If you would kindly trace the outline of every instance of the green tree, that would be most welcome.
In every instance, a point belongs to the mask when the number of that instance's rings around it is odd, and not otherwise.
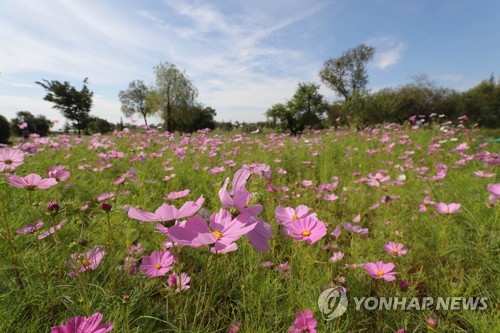
[[[189,109],[193,105],[198,93],[197,89],[189,79],[185,72],[181,71],[174,65],[167,62],[163,62],[153,68],[156,76],[156,85],[159,103],[161,107],[162,117],[165,121],[166,125],[166,130],[170,132],[174,130],[173,126],[173,121],[174,115],[177,116]]]
[[[294,135],[302,131],[308,126],[315,128],[321,127],[324,113],[329,109],[328,104],[319,92],[319,85],[311,83],[299,83],[298,87],[293,97],[285,104],[279,103],[274,105],[266,111],[266,117],[270,119],[284,131],[290,131]]]
[[[106,120],[98,117],[90,116],[88,120],[88,124],[87,129],[90,133],[98,133],[105,134],[111,132],[115,127],[114,125],[110,123]]]
[[[8,120],[2,115],[0,115],[0,143],[7,144],[10,136],[10,125]]]
[[[365,88],[368,82],[367,65],[373,57],[375,53],[375,48],[361,44],[356,47],[348,50],[341,55],[340,57],[327,60],[324,64],[324,68],[320,71],[319,75],[323,83],[333,90],[337,94],[347,100],[351,99],[354,94]]]
[[[82,130],[86,128],[90,110],[94,101],[92,101],[93,93],[87,88],[88,79],[86,78],[83,82],[83,86],[80,91],[70,85],[70,83],[66,81],[62,83],[58,81],[54,81],[42,80],[45,82],[35,82],[42,86],[47,91],[47,95],[44,98],[44,100],[54,103],[53,108],[61,110],[62,115],[72,122],[74,127],[78,130],[78,134],[80,135]]]
[[[151,91],[142,80],[135,80],[130,82],[127,90],[119,91],[119,98],[122,104],[121,109],[125,116],[130,117],[135,114],[140,114],[143,118],[146,126],[148,126],[147,120],[147,116],[153,114],[156,110],[150,106],[152,104],[147,103],[147,99]]]
[[[173,128],[182,132],[195,132],[195,131],[208,128],[213,129],[215,128],[215,122],[214,118],[216,115],[216,110],[210,107],[207,107],[200,103],[193,103],[195,104],[183,111],[181,115],[176,115],[172,120],[172,124]]]
[[[492,128],[500,128],[500,81],[496,83],[493,74],[489,79],[483,81],[479,84],[463,94],[462,99],[465,105],[467,115],[471,117],[471,119],[477,122],[480,126]]]
[[[28,133],[35,133],[41,136],[47,136],[50,132],[50,130],[53,125],[53,123],[43,115],[37,115],[36,117],[31,113],[27,111],[18,111],[15,118],[11,120],[11,128],[13,133],[18,136],[23,136],[23,130],[19,128],[19,125],[26,121],[27,127],[26,129]]]

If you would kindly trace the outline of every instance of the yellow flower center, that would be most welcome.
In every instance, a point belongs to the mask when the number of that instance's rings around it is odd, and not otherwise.
[[[444,212],[445,213],[449,214],[451,212],[449,211],[451,210],[448,209],[444,210]]]
[[[212,231],[212,234],[218,238],[219,240],[222,236],[222,233],[219,231],[216,230]]]
[[[384,272],[380,270],[377,270],[376,274],[379,276],[383,276],[384,274]]]
[[[304,237],[310,236],[311,232],[309,230],[305,230],[301,232],[302,236],[306,236]]]
[[[298,220],[299,216],[298,218],[298,215],[294,214],[292,217],[292,221]]]
[[[163,266],[159,263],[158,262],[155,266],[156,269],[161,269],[162,267]]]
[[[392,252],[396,254],[400,251],[397,249],[393,249]]]
[[[85,267],[90,266],[90,262],[86,259],[83,259],[82,261],[82,265]]]

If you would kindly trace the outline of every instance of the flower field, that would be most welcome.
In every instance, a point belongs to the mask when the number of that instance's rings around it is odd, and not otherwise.
[[[269,133],[200,132],[183,136],[153,131],[122,131],[109,136],[31,138],[0,149],[0,203],[1,237],[0,332],[311,332],[491,332],[499,318],[497,305],[500,291],[499,238],[499,143],[488,141],[488,132],[459,126],[402,127],[392,124],[379,128],[360,131],[347,130],[309,131],[298,137]],[[402,311],[356,309],[350,297],[463,297],[472,301],[484,297],[488,308],[476,311],[427,309]],[[320,293],[333,286],[346,293],[350,303],[345,314],[330,319],[318,304]]]

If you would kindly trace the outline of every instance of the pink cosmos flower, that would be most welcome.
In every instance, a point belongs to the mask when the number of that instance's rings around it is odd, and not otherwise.
[[[400,243],[395,243],[391,241],[384,245],[384,247],[383,247],[386,252],[394,256],[401,256],[406,254],[407,252],[407,250],[402,248],[404,245]]]
[[[144,256],[141,263],[140,269],[145,275],[149,277],[153,277],[164,276],[169,271],[173,268],[173,264],[176,260],[173,254],[167,250],[160,252],[154,251],[148,256]]]
[[[107,323],[99,325],[103,318],[103,315],[100,313],[96,313],[89,317],[83,317],[79,316],[72,318],[68,319],[65,325],[61,325],[57,326],[51,328],[51,333],[105,333],[110,332],[113,328],[112,323]]]
[[[165,197],[169,200],[173,200],[185,197],[186,196],[190,193],[190,190],[188,189],[185,190],[177,192],[172,192],[170,193]]]
[[[459,209],[461,206],[461,204],[455,203],[445,204],[447,203],[435,203],[434,206],[439,213],[444,214],[453,214],[461,212]]]
[[[6,178],[9,184],[15,187],[23,188],[28,190],[43,189],[47,189],[57,184],[57,182],[54,178],[50,178],[42,179],[40,175],[35,174],[31,174],[25,177],[21,177],[17,175],[14,175]]]
[[[58,224],[54,226],[49,228],[49,230],[43,232],[38,235],[38,239],[43,239],[50,235],[59,230],[66,224],[66,220],[63,220]]]
[[[344,256],[344,253],[340,251],[336,252],[334,252],[332,257],[328,260],[331,262],[336,262],[342,260]]]
[[[246,235],[253,248],[259,252],[265,252],[270,250],[270,245],[266,242],[272,237],[272,229],[270,225],[259,218],[253,215],[251,215],[247,221],[247,225],[255,223],[255,228],[249,231]]]
[[[240,168],[235,174],[232,181],[232,188],[229,192],[227,189],[229,182],[229,176],[225,181],[218,193],[222,206],[227,209],[236,208],[239,212],[250,211],[252,215],[258,215],[262,212],[263,208],[261,205],[255,205],[251,207],[247,206],[251,198],[251,193],[245,189],[246,184],[251,174],[249,170],[245,168]]]
[[[24,227],[20,229],[19,228],[16,232],[21,235],[26,235],[34,232],[39,229],[43,226],[43,222],[42,221],[38,221],[33,224],[28,224]]]
[[[70,176],[70,172],[65,170],[66,166],[57,165],[59,166],[54,166],[49,168],[47,171],[49,177],[52,178],[56,179],[57,182],[59,182],[67,180]]]
[[[500,183],[496,184],[488,184],[487,188],[490,193],[491,193],[489,197],[488,198],[489,201],[492,202],[498,200],[500,200]]]
[[[3,172],[4,170],[11,171],[16,170],[14,169],[24,163],[24,154],[21,149],[3,148],[0,151],[0,172]]]
[[[278,224],[281,224],[285,226],[293,222],[303,218],[308,217],[316,218],[316,213],[309,213],[310,208],[304,205],[300,205],[294,209],[290,207],[286,207],[278,206],[275,211],[275,216]]]
[[[367,228],[362,228],[361,226],[357,225],[352,225],[352,224],[348,222],[344,222],[346,223],[343,223],[343,227],[348,231],[364,235],[369,233],[369,229]]]
[[[299,219],[292,223],[287,224],[284,229],[284,233],[289,236],[295,239],[295,241],[301,241],[303,240],[310,244],[314,243],[326,235],[326,228],[325,224],[321,221],[313,217],[309,216],[304,218]]]
[[[101,202],[102,201],[110,199],[114,197],[115,197],[115,193],[113,192],[109,192],[111,193],[104,193],[100,194],[97,198],[97,201]]]
[[[204,219],[198,216],[188,219],[187,221],[178,223],[170,228],[168,232],[169,238],[174,242],[196,248],[205,245],[214,244],[214,248],[216,252],[226,253],[229,249],[236,250],[237,248],[234,243],[241,237],[256,227],[256,223],[247,224],[249,217],[249,213],[242,213],[233,219],[229,211],[222,209],[218,213],[214,214],[210,217],[210,229]]]
[[[289,333],[304,333],[302,332],[311,333],[316,333],[317,322],[313,315],[312,311],[308,309],[304,310],[306,311],[296,313],[296,318],[293,324],[289,329]]]
[[[335,237],[333,238],[338,238],[341,234],[341,229],[338,225],[331,234],[331,236]]]
[[[186,273],[182,272],[180,276],[180,277],[175,273],[171,274],[168,278],[167,283],[169,288],[173,289],[174,287],[176,293],[181,292],[181,291],[190,289],[189,283],[191,279]]]
[[[475,171],[474,174],[476,176],[486,178],[490,178],[495,176],[495,173],[487,173],[483,171]]]
[[[155,213],[142,211],[141,209],[137,209],[132,207],[128,209],[128,215],[130,218],[145,222],[165,222],[179,219],[191,216],[195,214],[201,207],[205,199],[201,196],[196,202],[190,201],[186,202],[179,210],[174,206],[169,205],[165,203],[156,210]]]
[[[374,263],[372,262],[368,262],[363,265],[363,268],[367,271],[369,275],[376,279],[382,279],[386,281],[392,281],[396,279],[394,275],[399,273],[392,272],[395,266],[393,263],[389,263],[385,264],[382,262],[378,262]]]
[[[66,264],[75,269],[69,271],[69,275],[74,276],[82,272],[89,270],[95,270],[99,265],[106,252],[99,247],[94,247],[86,252],[85,254],[81,253],[75,253],[71,255],[71,259],[66,261]]]

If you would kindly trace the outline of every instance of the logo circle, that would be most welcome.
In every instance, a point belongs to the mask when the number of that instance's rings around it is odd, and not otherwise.
[[[346,312],[348,304],[348,300],[346,294],[346,289],[340,286],[336,286],[325,290],[321,293],[318,299],[318,307],[322,314],[323,319],[329,321],[341,316]]]

